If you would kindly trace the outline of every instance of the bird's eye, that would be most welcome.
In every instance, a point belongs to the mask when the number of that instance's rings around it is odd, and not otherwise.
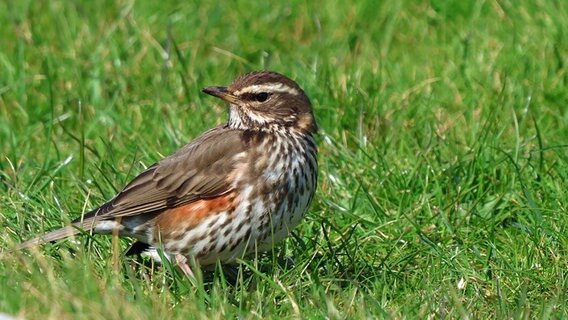
[[[255,95],[255,97],[256,101],[261,102],[263,102],[267,100],[269,96],[270,95],[266,92],[262,92]]]

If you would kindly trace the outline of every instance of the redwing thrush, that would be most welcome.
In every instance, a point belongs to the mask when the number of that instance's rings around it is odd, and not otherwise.
[[[255,250],[266,251],[289,234],[305,214],[316,189],[317,171],[317,150],[313,135],[317,128],[310,101],[301,88],[292,80],[276,72],[261,71],[246,74],[238,78],[229,87],[206,87],[202,91],[228,102],[229,118],[227,123],[207,131],[180,150],[146,169],[110,201],[91,211],[67,226],[22,243],[20,249],[76,235],[83,230],[101,234],[116,233],[139,240],[130,250],[142,251],[159,260],[156,248],[162,248],[167,259],[174,257],[184,271],[191,273],[184,261],[191,256],[199,265],[209,265],[218,262],[228,263]]]

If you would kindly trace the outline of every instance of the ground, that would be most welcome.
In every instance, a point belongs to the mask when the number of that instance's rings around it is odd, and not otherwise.
[[[107,319],[206,318],[558,318],[567,317],[568,177],[568,2],[562,1],[318,1],[259,2],[145,1],[7,1],[0,2],[0,226],[0,312],[28,319],[103,318]],[[318,137],[320,170],[318,191],[306,218],[286,243],[261,259],[245,259],[232,282],[218,270],[192,282],[171,265],[142,267],[135,260],[121,256],[130,241],[85,235],[25,253],[11,251],[18,242],[65,224],[108,199],[146,166],[179,148],[205,130],[227,120],[225,105],[199,92],[203,86],[228,84],[241,73],[262,69],[276,70],[296,80],[311,98],[320,129]]]

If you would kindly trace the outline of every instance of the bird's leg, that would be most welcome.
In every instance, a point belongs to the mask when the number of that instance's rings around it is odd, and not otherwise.
[[[195,276],[188,263],[188,259],[184,256],[180,254],[176,254],[175,256],[175,260],[177,264],[184,273],[187,276],[192,279],[196,279]]]

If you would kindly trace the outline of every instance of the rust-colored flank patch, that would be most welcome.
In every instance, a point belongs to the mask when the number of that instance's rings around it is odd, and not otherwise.
[[[231,211],[235,205],[234,202],[235,197],[233,193],[229,193],[212,199],[202,199],[179,207],[166,210],[155,218],[155,222],[159,229],[162,237],[175,233],[178,231],[184,232],[192,229],[204,221],[206,218],[224,211]]]

